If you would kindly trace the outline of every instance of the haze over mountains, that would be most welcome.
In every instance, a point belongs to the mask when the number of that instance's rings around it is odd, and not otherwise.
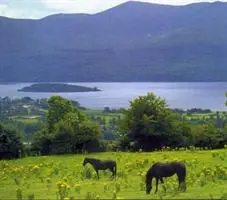
[[[68,82],[79,81],[173,81],[227,81],[227,3],[220,2],[210,3],[199,3],[182,6],[175,6],[136,2],[131,1],[94,15],[84,14],[66,14],[52,15],[39,20],[9,19],[11,18],[0,17],[0,82],[17,82],[60,81]]]

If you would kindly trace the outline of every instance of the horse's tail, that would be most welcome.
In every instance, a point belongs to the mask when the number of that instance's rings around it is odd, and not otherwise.
[[[186,181],[186,177],[187,173],[185,164],[183,164],[182,169],[182,178],[181,178],[184,183]]]
[[[187,189],[186,183],[186,179],[187,173],[186,166],[184,166],[184,182],[183,180],[184,186],[184,191],[188,190]]]
[[[180,165],[182,166],[181,170],[178,172],[179,186],[180,187],[185,191],[186,191],[186,178],[187,172],[185,164]]]

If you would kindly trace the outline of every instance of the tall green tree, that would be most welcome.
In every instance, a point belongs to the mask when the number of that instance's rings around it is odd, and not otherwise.
[[[126,110],[124,118],[120,127],[120,132],[127,136],[135,144],[136,148],[140,148],[149,150],[155,148],[159,148],[170,143],[171,137],[174,137],[173,130],[173,124],[174,118],[173,114],[168,107],[165,101],[159,97],[152,93],[148,93],[146,96],[142,96],[137,98],[130,102],[130,106],[128,110]]]
[[[60,96],[53,96],[48,99],[48,111],[47,118],[49,131],[52,132],[54,128],[54,125],[62,119],[63,119],[66,114],[70,112],[73,112],[75,108],[73,107],[72,102]]]

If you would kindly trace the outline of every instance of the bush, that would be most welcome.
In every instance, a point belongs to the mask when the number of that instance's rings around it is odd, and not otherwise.
[[[0,159],[8,159],[19,158],[22,151],[23,151],[23,146],[20,137],[17,135],[16,131],[7,129],[5,128],[0,124]]]

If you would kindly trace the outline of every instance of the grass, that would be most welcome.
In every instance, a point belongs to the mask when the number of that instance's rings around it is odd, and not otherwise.
[[[103,159],[115,159],[117,162],[117,180],[110,180],[111,173],[108,171],[100,171],[100,180],[97,180],[95,172],[91,166],[82,167],[83,158],[89,155],[72,155],[54,156],[32,157],[9,161],[0,161],[0,199],[15,199],[17,194],[18,200],[21,194],[26,199],[32,199],[33,195],[35,199],[57,199],[74,197],[76,199],[149,199],[153,198],[158,199],[168,199],[173,198],[178,199],[199,198],[208,199],[227,198],[227,149],[223,150],[213,151],[183,150],[185,151],[169,151],[146,153],[141,152],[135,153],[112,152],[91,154],[88,156]],[[154,188],[149,196],[145,194],[144,176],[149,167],[156,161],[166,161],[168,160],[180,160],[185,162],[187,167],[187,191],[184,193],[179,193],[176,189],[178,186],[176,176],[171,177],[164,180],[167,189],[166,193],[160,184],[158,194],[154,194]]]

